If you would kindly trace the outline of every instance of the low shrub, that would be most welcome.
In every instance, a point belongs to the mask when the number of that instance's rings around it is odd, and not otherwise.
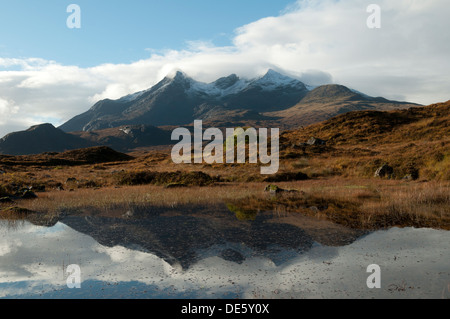
[[[272,176],[270,176],[264,179],[264,182],[281,182],[296,181],[305,180],[309,179],[308,175],[304,173],[300,172],[287,172],[285,173],[279,173]]]
[[[161,185],[180,184],[188,186],[205,186],[213,183],[217,180],[205,173],[201,172],[182,172],[178,171],[174,172],[163,172],[141,171],[135,171],[133,172],[120,172],[117,176],[117,183],[120,185],[146,185],[150,184],[157,185]]]

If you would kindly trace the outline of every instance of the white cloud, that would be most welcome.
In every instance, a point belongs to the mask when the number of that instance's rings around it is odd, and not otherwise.
[[[153,52],[149,58],[127,64],[105,64],[89,68],[61,65],[56,62],[37,58],[23,59],[0,59],[0,82],[0,100],[10,102],[21,111],[13,115],[10,107],[2,106],[10,112],[0,120],[0,136],[12,129],[23,129],[42,118],[57,119],[59,124],[86,110],[99,99],[108,98],[116,99],[124,95],[149,88],[160,80],[173,69],[180,69],[196,79],[207,82],[234,73],[246,78],[260,75],[269,68],[276,68],[299,78],[308,84],[316,85],[334,82],[349,86],[370,95],[427,104],[449,100],[448,86],[450,81],[450,60],[448,56],[450,45],[449,21],[450,7],[444,0],[377,0],[382,10],[382,29],[368,29],[366,23],[369,14],[365,10],[372,0],[348,0],[344,1],[326,0],[302,0],[291,6],[280,16],[265,18],[238,28],[232,46],[216,47],[208,41],[187,41],[187,49]],[[26,114],[27,121],[22,120]]]
[[[19,108],[15,105],[14,106],[14,102],[12,101],[5,100],[0,98],[0,115],[3,117],[5,117],[11,114],[15,114],[18,112]]]

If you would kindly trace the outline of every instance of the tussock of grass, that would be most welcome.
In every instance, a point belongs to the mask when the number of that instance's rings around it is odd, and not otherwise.
[[[199,171],[195,172],[182,172],[178,171],[174,172],[163,172],[141,171],[134,171],[130,172],[120,172],[117,176],[117,183],[120,185],[147,185],[151,184],[158,185],[163,185],[178,184],[194,186],[204,186],[213,184],[214,182],[219,180],[213,178],[207,174]]]

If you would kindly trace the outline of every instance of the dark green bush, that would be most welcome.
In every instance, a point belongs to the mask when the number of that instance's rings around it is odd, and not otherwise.
[[[309,179],[308,175],[304,173],[300,172],[288,172],[284,173],[279,173],[269,177],[265,178],[264,182],[283,182],[294,181],[305,180]]]

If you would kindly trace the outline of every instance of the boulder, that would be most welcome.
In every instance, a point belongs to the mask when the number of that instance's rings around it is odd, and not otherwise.
[[[326,143],[326,141],[313,137],[309,139],[307,143],[309,145],[325,145]]]
[[[381,178],[389,176],[393,174],[393,168],[386,164],[385,164],[378,168],[374,176],[377,177]]]
[[[233,249],[225,249],[225,250],[221,252],[220,257],[224,259],[225,260],[234,262],[240,264],[242,264],[245,259],[245,257],[239,252]]]
[[[122,217],[127,218],[132,218],[134,216],[134,212],[132,211],[127,211],[126,213],[122,215]]]
[[[271,194],[277,194],[282,192],[285,191],[285,190],[275,185],[268,185],[267,187],[266,185],[265,192],[269,192]]]
[[[271,184],[267,186],[266,185],[265,192],[269,192],[271,194],[276,195],[274,194],[287,193],[298,193],[305,194],[302,192],[297,190],[293,190],[283,189],[276,185]]]

